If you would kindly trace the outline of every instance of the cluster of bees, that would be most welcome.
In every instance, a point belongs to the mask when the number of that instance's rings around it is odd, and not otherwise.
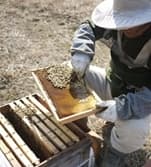
[[[84,84],[79,81],[75,73],[71,67],[65,64],[51,64],[47,69],[47,78],[52,84],[55,88],[61,88],[59,89],[67,88],[71,90],[73,91],[71,92],[75,92],[76,96],[77,94],[79,98],[82,98],[88,96],[88,92]]]
[[[72,78],[73,72],[72,68],[71,68],[68,66],[64,64],[52,64],[54,65],[50,65],[47,70],[47,79],[51,81],[52,85],[56,88],[67,88],[65,87],[69,86],[70,83]]]

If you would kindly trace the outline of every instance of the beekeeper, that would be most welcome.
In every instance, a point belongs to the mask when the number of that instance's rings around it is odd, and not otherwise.
[[[149,134],[151,119],[151,0],[105,0],[94,9],[91,22],[87,21],[81,24],[75,33],[71,50],[72,57],[71,58],[71,63],[75,72],[76,72],[79,77],[84,78],[86,82],[100,97],[103,101],[97,105],[100,106],[107,106],[107,108],[104,112],[96,113],[96,116],[107,121],[114,122],[114,126],[111,132],[110,141],[108,149],[106,150],[104,159],[100,167],[121,167],[123,164],[123,160],[128,153],[131,153],[141,148],[145,142],[146,138]],[[107,70],[94,66],[89,66],[95,54],[95,41],[96,41],[102,38],[111,42],[112,42],[111,49],[111,57],[110,68],[106,69]]]

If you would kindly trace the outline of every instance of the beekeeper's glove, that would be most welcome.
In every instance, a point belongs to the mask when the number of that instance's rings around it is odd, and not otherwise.
[[[100,107],[100,108],[104,107],[107,108],[103,111],[98,112],[97,111],[96,116],[103,119],[107,121],[114,122],[119,119],[118,118],[118,117],[116,109],[116,101],[114,100],[106,100],[108,101],[103,101],[96,104],[97,109],[98,108]]]
[[[71,59],[71,63],[73,67],[73,69],[76,73],[78,76],[82,78],[84,75],[86,71],[86,70],[88,67],[91,61],[90,57],[88,55],[82,54],[74,54]]]

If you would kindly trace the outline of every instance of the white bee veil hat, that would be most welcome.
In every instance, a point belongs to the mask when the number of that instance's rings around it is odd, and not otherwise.
[[[110,29],[126,29],[134,27],[145,24],[151,22],[151,0],[105,0],[97,6],[94,10],[92,14],[92,20],[94,23],[95,24],[100,27]]]

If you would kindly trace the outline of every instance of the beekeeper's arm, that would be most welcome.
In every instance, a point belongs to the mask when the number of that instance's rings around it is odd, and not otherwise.
[[[82,23],[77,30],[74,35],[73,41],[71,49],[72,58],[71,59],[71,63],[75,72],[76,72],[80,75],[83,76],[93,57],[95,53],[95,41],[101,38],[108,38],[111,36],[111,32],[110,30],[106,30],[102,28],[98,27],[94,25],[88,21]]]
[[[112,100],[103,101],[97,104],[97,107],[103,108],[101,107],[107,107],[105,108],[107,109],[102,112],[98,112],[97,111],[96,116],[103,119],[107,121],[115,122],[119,120],[138,119],[144,118],[145,117],[151,114],[151,90],[145,87],[134,93],[129,93],[126,95],[124,95],[124,94]]]

